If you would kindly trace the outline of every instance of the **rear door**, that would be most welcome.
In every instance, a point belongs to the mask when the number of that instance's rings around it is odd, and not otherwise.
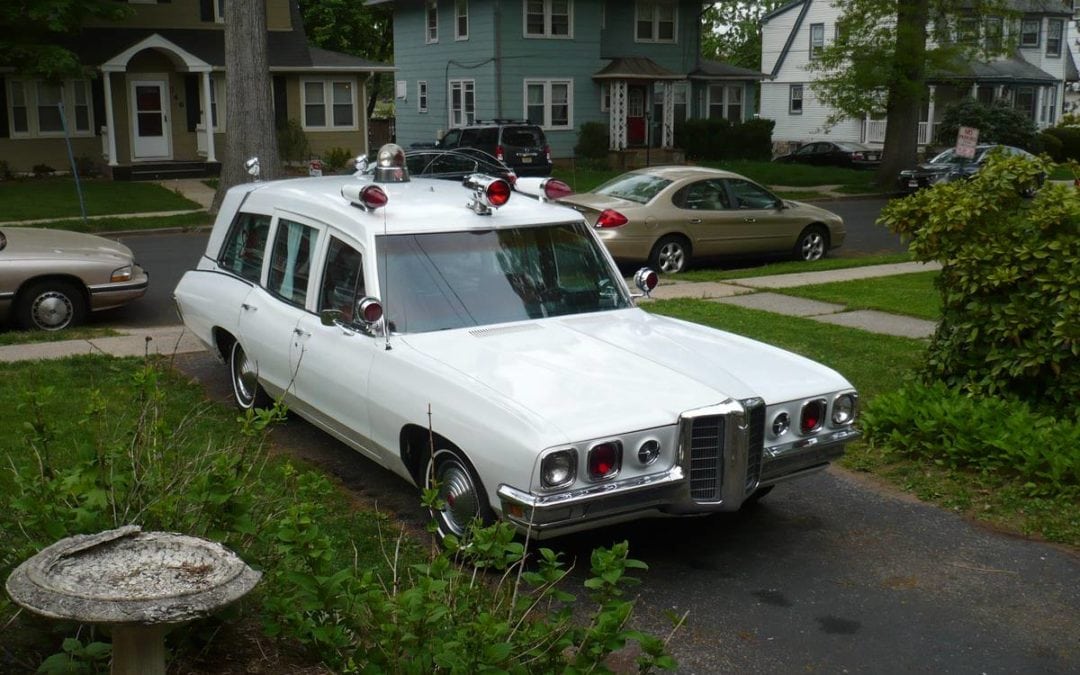
[[[546,162],[544,154],[544,149],[546,142],[543,132],[539,127],[531,126],[505,126],[502,130],[501,144],[504,155],[504,161],[511,166],[519,166],[528,167]]]

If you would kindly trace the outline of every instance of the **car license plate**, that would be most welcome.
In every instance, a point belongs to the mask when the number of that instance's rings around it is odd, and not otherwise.
[[[521,159],[522,163],[532,163],[533,158],[531,157],[533,156],[522,156]]]
[[[868,155],[868,160],[873,161],[877,161],[879,158],[879,156],[875,154],[872,154]]]
[[[908,187],[913,188],[917,188],[918,186],[918,181],[913,179],[908,181]]]

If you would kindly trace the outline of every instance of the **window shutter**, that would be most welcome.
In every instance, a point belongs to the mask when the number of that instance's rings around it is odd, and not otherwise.
[[[0,77],[0,138],[9,138],[9,124],[6,94],[6,83],[5,78]]]
[[[281,129],[287,127],[288,121],[288,105],[286,85],[286,76],[277,75],[273,77],[272,82],[275,124],[276,129]]]
[[[200,0],[200,19],[205,22],[212,22],[215,20],[214,13],[214,0]]]
[[[99,78],[95,78],[90,81],[91,93],[91,101],[93,113],[93,121],[96,128],[93,131],[95,135],[100,135],[100,129],[107,124],[103,81]]]
[[[188,132],[195,132],[200,119],[201,106],[199,74],[185,74],[184,79],[186,106],[187,128]]]

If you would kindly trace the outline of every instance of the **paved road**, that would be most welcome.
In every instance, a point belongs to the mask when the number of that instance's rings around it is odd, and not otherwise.
[[[205,231],[192,233],[135,235],[122,237],[123,242],[134,250],[136,260],[151,273],[150,289],[144,298],[127,307],[100,314],[91,318],[95,324],[141,327],[176,324],[177,320],[172,301],[172,291],[184,271],[193,268],[204,251],[208,235]],[[847,243],[834,254],[842,256],[905,251],[906,247],[896,235],[873,223],[886,201],[881,199],[857,199],[817,202],[821,206],[844,216],[848,231]],[[745,266],[745,262],[717,261],[724,266]]]
[[[972,525],[954,515],[876,486],[850,472],[834,469],[804,480],[778,486],[758,507],[742,513],[693,518],[645,521],[557,539],[546,543],[578,563],[574,575],[581,581],[593,546],[629,539],[631,554],[650,565],[639,589],[638,626],[663,635],[671,629],[665,614],[689,612],[688,623],[670,643],[684,673],[1078,673],[1080,662],[1080,559],[1075,552],[1002,535]],[[390,513],[420,534],[426,518],[412,487],[296,417],[274,431],[275,446],[330,471],[362,501]],[[230,393],[224,367],[204,353],[178,356],[178,367],[203,383],[212,399],[227,401]],[[580,585],[571,591],[584,598]]]

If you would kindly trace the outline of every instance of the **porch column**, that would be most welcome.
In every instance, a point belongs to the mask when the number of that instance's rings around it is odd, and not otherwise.
[[[106,124],[108,135],[108,166],[118,166],[117,158],[116,141],[117,133],[113,108],[113,102],[110,75],[110,71],[103,71],[103,89],[106,119]]]
[[[664,81],[662,90],[663,102],[662,109],[663,109],[662,132],[661,147],[667,149],[674,148],[674,110],[675,106],[674,93],[674,83],[670,81]]]
[[[1041,129],[1045,126],[1044,105],[1047,87],[1041,86],[1036,88],[1035,116],[1036,126]]]
[[[609,120],[609,149],[617,151],[624,150],[627,146],[627,124],[626,120],[627,110],[627,82],[623,80],[612,80],[609,85],[610,91]]]
[[[207,153],[206,162],[216,162],[214,132],[213,118],[211,104],[211,80],[209,71],[203,71],[202,77],[204,124],[207,142],[206,147]]]
[[[977,100],[978,98],[978,84],[977,82],[972,85],[971,94],[971,98]]]
[[[934,136],[935,110],[936,86],[931,84],[929,88],[927,118],[927,126],[925,139],[918,139],[928,144],[933,140]]]

